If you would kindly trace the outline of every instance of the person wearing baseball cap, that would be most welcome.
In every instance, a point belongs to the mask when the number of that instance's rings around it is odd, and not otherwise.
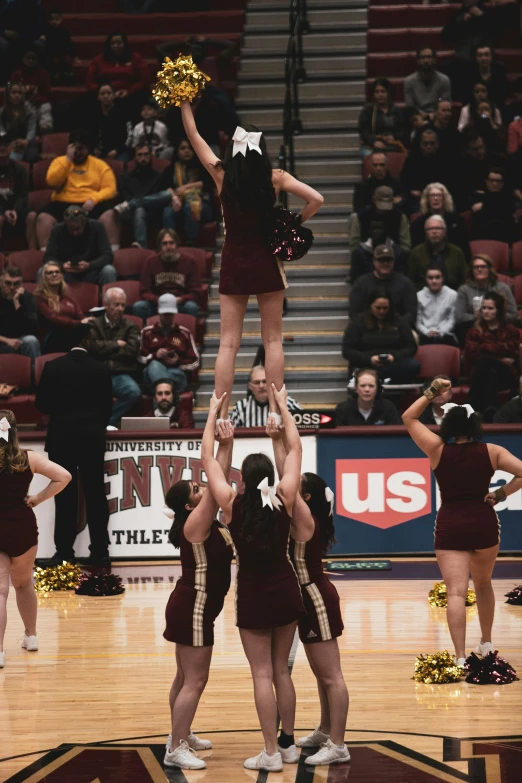
[[[173,380],[179,393],[187,388],[190,374],[199,367],[199,355],[193,335],[189,329],[176,323],[175,316],[178,312],[176,297],[172,294],[167,293],[160,296],[158,300],[158,311],[159,319],[158,323],[143,328],[140,361],[145,365],[144,376],[145,382],[153,388],[160,379]]]
[[[23,236],[26,231],[26,220],[28,212],[28,178],[25,168],[10,157],[12,143],[15,139],[7,132],[0,132],[0,241],[5,234]],[[32,242],[27,231],[27,239],[29,247],[35,247],[35,237]]]

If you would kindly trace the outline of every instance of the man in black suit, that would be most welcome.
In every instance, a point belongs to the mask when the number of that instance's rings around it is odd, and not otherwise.
[[[104,482],[104,462],[106,431],[112,408],[112,379],[109,367],[88,354],[82,343],[89,336],[90,324],[80,324],[73,331],[70,353],[46,363],[36,391],[36,407],[50,417],[46,441],[46,449],[51,460],[68,469],[74,479],[55,501],[55,539],[56,553],[45,565],[58,565],[64,560],[75,563],[74,544],[77,533],[78,484],[75,478],[79,472],[84,490],[87,518],[91,542],[89,564],[102,567],[110,567],[108,550],[109,540],[108,533],[109,511]]]

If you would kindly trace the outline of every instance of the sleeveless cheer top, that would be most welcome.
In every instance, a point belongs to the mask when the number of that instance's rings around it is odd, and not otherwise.
[[[231,578],[230,569],[232,559],[234,554],[231,535],[227,528],[216,520],[212,524],[208,538],[204,542],[196,543],[188,542],[183,533],[183,528],[180,532],[180,556],[182,571],[179,583],[203,592],[211,594],[214,599],[220,596],[224,597],[229,590]]]
[[[316,583],[326,578],[323,572],[320,526],[319,521],[313,516],[315,528],[311,539],[307,542],[298,542],[292,540],[290,551],[300,585],[304,586],[311,583]]]

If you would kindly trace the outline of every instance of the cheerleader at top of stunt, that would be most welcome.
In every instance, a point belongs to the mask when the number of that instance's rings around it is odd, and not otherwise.
[[[248,455],[242,463],[241,474],[244,490],[240,495],[228,484],[221,468],[213,456],[213,435],[217,414],[224,400],[213,395],[202,443],[202,461],[212,493],[221,507],[231,533],[236,551],[237,574],[236,593],[236,622],[253,677],[255,703],[265,743],[265,750],[244,762],[246,769],[261,769],[273,772],[282,770],[284,763],[297,763],[299,759],[293,736],[295,715],[295,692],[288,668],[288,659],[298,619],[305,614],[297,577],[289,558],[288,547],[290,528],[299,541],[308,541],[314,531],[310,520],[292,525],[293,506],[299,489],[302,451],[300,438],[293,418],[287,409],[287,395],[284,386],[279,392],[273,389],[275,400],[285,426],[288,448],[281,479],[275,487],[274,463],[264,454],[256,453]],[[282,729],[278,742],[277,733],[277,714],[279,710]]]
[[[220,344],[215,367],[215,393],[220,398],[226,392],[220,416],[227,418],[228,403],[233,385],[235,359],[240,345],[244,318],[250,294],[256,295],[261,319],[261,335],[265,350],[265,364],[271,414],[276,412],[271,386],[281,389],[284,379],[284,359],[282,343],[282,320],[284,293],[287,285],[282,265],[270,251],[266,225],[272,214],[278,193],[285,190],[306,202],[300,214],[302,224],[314,215],[323,203],[323,197],[312,188],[279,169],[273,171],[263,135],[255,126],[237,127],[221,162],[197,131],[190,103],[186,100],[180,103],[184,128],[198,158],[215,180],[223,211],[226,235],[222,251],[219,289],[220,299]]]
[[[522,487],[522,462],[503,447],[481,441],[482,430],[479,418],[469,405],[461,406],[450,403],[442,406],[445,413],[440,429],[440,435],[433,433],[418,418],[433,399],[451,388],[451,381],[436,377],[423,395],[413,403],[403,415],[403,421],[414,442],[428,457],[440,490],[442,504],[436,517],[434,546],[437,559],[447,590],[447,618],[457,663],[463,665],[466,658],[465,644],[466,628],[465,602],[470,572],[473,579],[482,637],[475,651],[483,656],[495,650],[491,640],[495,601],[491,578],[499,547],[500,524],[492,505],[512,494]],[[513,479],[493,493],[489,492],[490,480],[497,469],[514,475]]]
[[[166,515],[174,519],[168,538],[174,546],[179,547],[182,573],[167,603],[165,639],[176,644],[177,673],[170,691],[169,701],[172,720],[172,729],[167,742],[164,762],[166,766],[187,769],[204,769],[207,764],[194,751],[212,749],[212,743],[192,734],[191,725],[208,678],[214,642],[214,622],[222,610],[225,598],[230,586],[230,567],[233,554],[232,538],[226,527],[216,520],[218,506],[209,490],[202,488],[194,481],[181,480],[170,487],[165,500],[167,508]],[[233,442],[233,426],[226,421],[217,426],[216,435],[219,445],[216,460],[228,480],[231,465]]]

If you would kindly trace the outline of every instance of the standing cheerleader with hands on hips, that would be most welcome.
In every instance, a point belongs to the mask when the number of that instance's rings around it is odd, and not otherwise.
[[[235,360],[240,345],[245,313],[250,295],[256,295],[261,319],[261,334],[264,348],[270,411],[273,415],[276,411],[271,384],[280,390],[284,381],[284,359],[282,341],[282,325],[283,303],[287,283],[282,264],[270,251],[266,225],[271,216],[279,191],[286,191],[302,199],[305,203],[300,215],[302,224],[317,212],[324,200],[320,193],[279,168],[273,171],[263,135],[255,126],[237,127],[221,162],[198,132],[190,103],[186,100],[181,102],[183,124],[189,140],[198,158],[214,179],[222,206],[226,233],[222,252],[219,288],[220,300],[220,344],[215,366],[216,394],[219,398],[226,392],[221,413],[222,418],[227,418],[228,402],[233,387]]]
[[[166,610],[166,629],[163,637],[176,644],[177,673],[171,688],[169,700],[172,722],[172,730],[167,742],[164,762],[166,766],[187,769],[205,769],[206,762],[197,757],[196,751],[212,749],[212,743],[192,734],[191,725],[208,678],[214,642],[214,621],[221,612],[230,584],[230,568],[233,555],[232,539],[227,528],[216,520],[218,505],[209,490],[202,488],[194,481],[181,480],[171,486],[166,496],[166,515],[174,520],[168,538],[174,546],[179,547],[182,573],[170,597]],[[218,442],[217,463],[227,479],[231,468],[233,443],[233,426],[228,422],[221,422],[215,431]],[[213,452],[214,434],[213,429],[211,448]]]
[[[349,762],[350,755],[344,741],[348,708],[348,693],[342,672],[337,637],[341,636],[344,628],[341,615],[339,596],[334,586],[323,572],[322,558],[335,542],[335,531],[333,521],[333,493],[322,478],[314,473],[308,472],[301,475],[301,487],[294,503],[292,521],[299,528],[301,521],[313,525],[313,536],[306,542],[296,539],[292,542],[291,555],[299,580],[306,615],[299,620],[298,626],[300,639],[303,644],[311,669],[316,677],[321,709],[321,720],[319,726],[310,734],[298,740],[296,744],[301,747],[320,747],[319,751],[306,759],[306,764],[321,765]],[[268,418],[266,433],[272,439],[277,470],[281,474],[287,454],[285,430]]]
[[[522,462],[503,447],[481,441],[482,430],[479,418],[470,405],[460,406],[450,402],[442,406],[445,413],[440,429],[440,435],[434,433],[419,421],[419,417],[433,399],[451,388],[451,381],[436,377],[423,395],[413,403],[403,415],[403,422],[415,443],[428,457],[440,490],[442,504],[436,518],[434,547],[437,559],[447,590],[447,619],[458,665],[463,666],[466,659],[466,615],[465,606],[470,570],[474,585],[482,637],[475,651],[483,656],[495,650],[491,640],[495,601],[491,578],[499,547],[500,523],[492,506],[522,488]],[[491,493],[489,487],[491,479],[496,470],[502,470],[515,476],[510,482]]]
[[[297,540],[306,541],[314,534],[311,520],[292,524],[293,507],[299,488],[302,451],[300,438],[293,418],[287,409],[287,394],[284,385],[279,392],[273,388],[274,397],[285,427],[288,449],[279,483],[275,486],[274,464],[264,453],[249,454],[242,463],[241,474],[244,490],[240,495],[227,483],[223,470],[213,455],[213,436],[217,415],[224,400],[213,395],[202,443],[202,460],[211,492],[222,509],[234,542],[237,568],[236,595],[236,622],[253,677],[255,704],[265,743],[264,751],[244,762],[246,769],[274,771],[283,770],[283,763],[298,763],[299,757],[293,737],[296,701],[295,691],[288,667],[288,660],[298,620],[304,612],[298,581],[288,553],[290,529]],[[277,714],[279,710],[282,728],[279,741],[277,737]]]
[[[22,450],[19,445],[15,415],[9,410],[0,410],[0,669],[5,666],[5,654],[3,644],[7,620],[7,601],[10,577],[15,590],[18,609],[25,626],[22,647],[30,651],[38,651],[38,640],[36,628],[37,612],[37,599],[32,580],[38,540],[38,531],[33,508],[62,491],[71,480],[71,474],[59,465],[48,460],[43,453]],[[36,495],[27,495],[34,474],[42,475],[50,480],[48,485]]]

